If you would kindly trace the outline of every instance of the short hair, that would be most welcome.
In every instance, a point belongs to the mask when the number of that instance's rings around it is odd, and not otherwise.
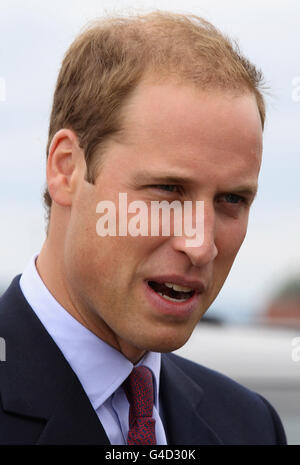
[[[237,43],[226,36],[206,20],[195,15],[185,15],[167,12],[158,11],[142,15],[110,17],[99,19],[88,25],[74,41],[65,54],[56,84],[50,121],[47,149],[47,157],[52,138],[59,129],[68,128],[74,131],[84,152],[87,169],[86,180],[91,183],[95,181],[101,155],[105,149],[105,142],[120,132],[122,127],[122,111],[132,92],[143,77],[152,76],[158,81],[167,79],[183,83],[190,83],[202,89],[221,89],[242,93],[249,92],[255,95],[263,129],[265,118],[265,104],[262,92],[263,86],[263,74],[241,53]],[[44,202],[49,223],[52,199],[46,186],[44,193]]]

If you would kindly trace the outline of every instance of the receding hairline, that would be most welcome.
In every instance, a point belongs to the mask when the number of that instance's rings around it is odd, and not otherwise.
[[[130,111],[134,109],[135,102],[139,95],[145,90],[161,86],[169,87],[170,86],[178,89],[178,91],[186,89],[190,89],[200,96],[207,97],[211,96],[216,97],[233,99],[243,97],[250,97],[256,105],[257,110],[263,132],[263,124],[255,92],[246,85],[242,85],[233,89],[229,87],[225,89],[219,85],[210,84],[204,87],[196,84],[179,76],[175,77],[166,74],[162,75],[151,73],[147,73],[139,81],[126,102],[124,102],[120,111],[120,130],[112,136],[112,141],[115,137],[116,141],[121,137],[123,138],[129,126],[127,122],[131,121],[130,116]]]
[[[124,16],[110,16],[94,20],[88,23],[85,28],[79,36],[90,35],[96,38],[105,31],[112,33],[112,27],[116,38],[120,34],[120,30],[124,30],[126,39],[132,48],[136,49],[135,38],[141,48],[140,52],[148,58],[147,62],[141,56],[141,73],[133,92],[144,82],[155,83],[173,82],[181,85],[194,84],[198,90],[220,92],[228,91],[239,96],[248,92],[255,96],[263,130],[265,121],[265,104],[263,92],[266,88],[261,71],[253,66],[242,54],[237,41],[229,37],[204,18],[191,14],[176,14],[166,11],[155,11],[145,15],[139,14]],[[201,34],[201,44],[198,48],[192,45],[191,38],[196,39],[196,34]],[[211,45],[207,47],[202,45],[206,42]],[[128,49],[124,45],[125,57]],[[213,41],[217,42],[211,49]],[[178,36],[173,32],[177,30]],[[219,56],[215,55],[217,49]]]

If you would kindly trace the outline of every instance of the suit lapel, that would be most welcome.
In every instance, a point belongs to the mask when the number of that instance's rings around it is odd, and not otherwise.
[[[222,444],[221,440],[201,415],[201,405],[204,395],[203,389],[199,386],[178,367],[169,355],[162,354],[162,360],[160,384],[160,404],[163,410],[163,414],[168,444],[187,445],[205,445]]]
[[[46,426],[36,444],[77,445],[109,445],[110,443],[104,430],[98,418],[85,393],[82,389],[78,389],[78,383],[71,382],[69,386],[65,391],[64,395],[60,398],[55,407],[52,414],[49,419]]]
[[[5,337],[7,357],[6,361],[0,364],[0,385],[1,397],[4,411],[24,416],[31,422],[33,418],[44,420],[45,426],[38,440],[38,444],[110,444],[106,434],[80,382],[61,352],[39,320],[25,299],[19,286],[20,275],[13,280],[11,285],[1,299],[0,310],[1,336]]]

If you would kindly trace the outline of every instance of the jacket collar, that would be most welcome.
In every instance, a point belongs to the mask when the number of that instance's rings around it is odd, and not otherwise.
[[[205,400],[204,391],[193,379],[183,372],[175,361],[181,359],[173,354],[162,354],[161,377],[161,404],[163,408],[163,414],[165,427],[167,438],[169,444],[188,445],[213,445],[222,444],[221,440],[218,436],[205,420],[201,413],[201,408]]]

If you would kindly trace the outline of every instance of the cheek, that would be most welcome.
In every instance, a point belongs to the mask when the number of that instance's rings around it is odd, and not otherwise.
[[[247,229],[247,220],[242,221],[230,222],[230,224],[226,225],[223,224],[219,229],[216,239],[216,246],[218,250],[218,261],[223,263],[225,266],[230,268],[245,238]]]
[[[213,270],[212,286],[208,298],[208,302],[206,306],[209,307],[220,291],[229,273],[235,258],[245,237],[246,231],[246,226],[243,224],[231,224],[231,227],[228,226],[219,228],[215,239],[215,243],[218,250],[218,254],[214,261]]]
[[[72,280],[77,285],[85,282],[86,278],[92,274],[95,267],[94,259],[96,259],[95,248],[96,240],[92,226],[84,217],[81,216],[72,218],[70,222],[66,238],[64,255],[66,268],[70,280]]]
[[[122,288],[123,286],[128,287],[134,279],[136,271],[140,265],[148,255],[149,245],[148,237],[132,237],[129,235],[124,237],[116,236],[111,236],[101,237],[97,236],[86,242],[84,246],[85,250],[85,256],[84,260],[85,264],[79,262],[78,265],[83,271],[83,266],[87,278],[92,282],[98,282],[101,287],[108,285],[110,287],[113,281],[116,287]],[[80,261],[80,253],[78,257]]]

